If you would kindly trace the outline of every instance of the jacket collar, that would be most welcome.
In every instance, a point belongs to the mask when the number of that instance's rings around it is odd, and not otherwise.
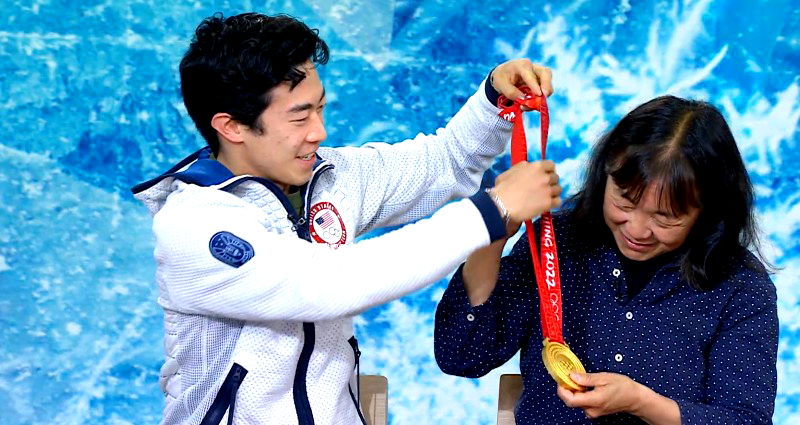
[[[205,187],[219,185],[235,177],[231,171],[221,163],[211,158],[211,151],[209,147],[204,147],[185,158],[160,176],[136,185],[130,190],[135,194],[145,191],[165,179],[171,177],[184,182]],[[317,154],[314,169],[318,168],[323,162],[322,158]]]

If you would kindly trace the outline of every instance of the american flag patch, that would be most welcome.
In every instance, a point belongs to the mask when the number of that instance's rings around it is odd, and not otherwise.
[[[319,217],[314,219],[314,221],[324,229],[331,225],[334,221],[334,218],[330,210],[327,210],[326,212]]]
[[[312,239],[318,243],[325,243],[334,248],[346,243],[347,239],[347,232],[345,228],[344,223],[335,206],[329,202],[322,201],[315,204],[309,209],[309,232]]]

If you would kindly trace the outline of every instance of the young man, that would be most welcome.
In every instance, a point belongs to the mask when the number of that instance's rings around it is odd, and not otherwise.
[[[497,116],[497,89],[510,98],[521,94],[514,85],[528,84],[536,92],[551,93],[550,71],[521,60],[501,64],[443,130],[400,143],[331,149],[319,147],[326,136],[322,113],[327,99],[315,66],[327,62],[328,49],[316,32],[293,18],[250,13],[226,18],[214,16],[202,21],[180,66],[182,91],[186,108],[209,146],[186,158],[163,175],[132,189],[154,216],[159,304],[164,308],[166,360],[161,371],[161,386],[166,396],[163,424],[251,424],[362,424],[357,402],[354,367],[359,355],[353,334],[351,317],[371,307],[393,300],[441,279],[472,251],[506,235],[503,219],[526,220],[560,204],[558,179],[551,162],[522,164],[499,176],[493,192],[476,192],[483,172],[504,149],[510,135],[510,125]],[[351,244],[357,236],[377,227],[401,224],[427,216],[451,199],[472,196],[441,208],[431,217],[377,238]]]

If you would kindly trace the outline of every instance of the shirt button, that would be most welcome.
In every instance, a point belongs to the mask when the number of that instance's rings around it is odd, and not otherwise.
[[[467,317],[467,320],[471,322],[474,321],[475,318],[473,314],[469,313],[471,314],[467,314],[466,319]]]
[[[631,312],[627,312],[625,315],[626,319],[631,320],[633,317],[633,313]]]
[[[617,353],[614,357],[615,361],[620,362],[622,362],[623,358],[623,355],[619,353]]]
[[[613,268],[612,275],[615,277],[619,277],[621,273],[621,271],[619,269],[615,268],[614,270]]]

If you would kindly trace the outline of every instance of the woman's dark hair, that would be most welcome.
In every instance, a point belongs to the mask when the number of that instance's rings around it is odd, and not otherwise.
[[[287,15],[270,16],[254,13],[246,13],[225,18],[219,13],[203,20],[197,28],[193,39],[180,64],[181,90],[186,108],[198,129],[216,155],[219,150],[219,142],[216,131],[211,127],[211,119],[217,113],[223,112],[231,115],[233,119],[259,131],[263,131],[257,118],[270,104],[269,90],[287,80],[292,89],[306,77],[301,65],[309,61],[316,64],[326,64],[329,53],[326,43],[319,38],[317,29],[311,29],[302,22]]]
[[[758,246],[758,234],[754,216],[754,190],[733,136],[724,118],[718,110],[706,102],[687,100],[671,96],[662,96],[640,105],[624,117],[611,131],[604,135],[593,149],[583,186],[571,199],[574,206],[572,213],[583,232],[600,237],[608,232],[603,217],[604,194],[608,175],[634,204],[638,203],[648,186],[654,182],[664,206],[677,214],[685,213],[693,206],[700,209],[700,214],[681,250],[681,275],[693,286],[699,289],[711,289],[730,274],[736,261],[745,261],[748,267],[764,270],[764,266],[753,258],[744,254],[745,247],[755,248],[758,259],[764,260]]]

